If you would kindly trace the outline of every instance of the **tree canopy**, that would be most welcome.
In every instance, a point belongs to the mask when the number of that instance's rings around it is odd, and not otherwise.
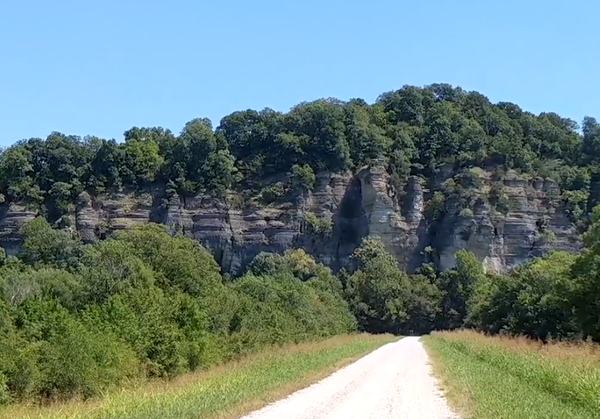
[[[501,167],[554,178],[559,182],[574,212],[588,210],[583,203],[589,194],[591,180],[599,171],[600,129],[597,120],[588,116],[580,124],[551,112],[536,115],[508,102],[493,103],[481,93],[468,91],[446,84],[435,84],[423,87],[408,86],[382,94],[372,105],[359,98],[345,101],[330,98],[300,103],[285,114],[271,109],[238,111],[224,117],[216,127],[206,117],[188,121],[178,135],[163,127],[133,127],[125,132],[122,140],[82,137],[54,132],[44,139],[33,138],[20,141],[0,153],[0,192],[6,201],[26,200],[41,207],[54,219],[73,211],[74,198],[82,191],[101,192],[113,188],[144,189],[154,184],[166,185],[182,194],[192,194],[202,191],[221,195],[229,189],[253,189],[262,180],[275,175],[289,174],[290,183],[305,189],[311,189],[317,172],[356,170],[375,161],[384,163],[398,186],[410,175],[429,178],[444,167],[453,166],[456,173],[468,167]]]

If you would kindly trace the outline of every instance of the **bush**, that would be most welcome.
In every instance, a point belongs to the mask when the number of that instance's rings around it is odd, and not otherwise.
[[[462,186],[466,188],[481,188],[485,179],[485,173],[482,168],[476,167],[466,169],[463,173],[459,175],[459,178]]]
[[[0,364],[0,371],[4,376],[10,397],[15,399],[38,398],[62,399],[74,396],[91,397],[129,377],[139,376],[138,361],[130,348],[110,333],[96,328],[78,319],[55,301],[30,299],[15,308],[15,324],[21,325],[18,329],[4,335],[0,342],[3,358]]]
[[[327,216],[318,217],[313,213],[309,212],[304,215],[304,220],[309,229],[309,231],[319,235],[329,236],[333,230],[333,221],[331,217]]]
[[[76,268],[83,251],[81,242],[73,238],[68,231],[53,229],[51,225],[43,218],[37,218],[24,225],[21,231],[23,238],[22,248],[20,256],[26,262],[36,265],[45,264],[60,268]]]
[[[582,218],[585,213],[585,211],[589,197],[589,192],[585,190],[567,190],[562,192],[562,198],[565,204],[567,213],[572,221],[576,223]]]
[[[10,400],[10,396],[8,387],[7,382],[8,381],[5,375],[1,372],[0,373],[0,406],[7,404]]]
[[[260,196],[262,201],[267,204],[272,203],[281,199],[287,192],[286,185],[282,182],[277,182],[267,186],[263,188],[260,192]]]
[[[510,209],[510,205],[509,200],[505,193],[504,188],[504,184],[498,181],[493,183],[490,189],[489,194],[489,199],[490,203],[494,206],[497,211],[503,214],[507,214]]]
[[[301,166],[296,164],[291,167],[292,179],[294,184],[299,186],[303,191],[309,191],[313,189],[316,178],[315,174],[312,168],[307,164]]]
[[[330,336],[337,333],[347,333],[354,330],[354,323],[347,306],[342,302],[342,298],[331,291],[313,286],[310,282],[303,282],[289,274],[281,274],[274,276],[256,276],[249,274],[240,279],[233,286],[236,291],[242,294],[245,304],[242,308],[245,312],[244,316],[238,316],[243,320],[238,325],[238,333],[255,335],[261,345],[273,343],[297,342]]]
[[[496,277],[488,277],[475,288],[469,312],[469,322],[484,331],[497,333],[502,330],[514,334],[524,334],[538,339],[575,337],[579,336],[577,320],[573,313],[573,303],[571,299],[577,286],[569,276],[569,271],[575,260],[573,255],[563,252],[555,252],[520,267],[510,274]]]
[[[433,326],[437,315],[439,304],[439,292],[432,283],[422,276],[409,277],[405,272],[401,270],[396,259],[386,251],[382,242],[377,238],[366,238],[353,255],[358,265],[358,269],[348,280],[346,292],[349,304],[355,315],[361,330],[378,333],[384,332],[391,333],[399,333],[428,332]]]
[[[135,377],[139,375],[139,365],[134,353],[110,333],[94,330],[75,320],[67,317],[64,321],[63,330],[50,338],[39,349],[39,368],[41,374],[39,388],[40,395],[49,398],[62,398],[80,395],[85,398],[97,395],[103,390],[121,382],[127,377]]]
[[[433,221],[439,219],[445,211],[445,207],[446,199],[443,193],[439,191],[435,191],[431,199],[426,202],[426,210],[427,218]]]
[[[467,218],[472,218],[474,215],[472,210],[468,208],[463,208],[460,212],[460,217]]]
[[[74,397],[92,397],[130,378],[169,377],[238,357],[267,345],[316,339],[355,330],[356,324],[343,295],[341,283],[328,269],[301,250],[288,250],[282,255],[260,254],[250,268],[255,272],[237,280],[224,280],[215,259],[197,241],[179,236],[170,236],[162,226],[150,225],[116,233],[109,239],[84,247],[40,219],[27,226],[28,245],[21,258],[7,257],[0,267],[0,404],[15,400],[53,400]]]

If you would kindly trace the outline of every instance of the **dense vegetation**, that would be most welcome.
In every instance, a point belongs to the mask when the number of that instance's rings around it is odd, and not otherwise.
[[[531,114],[508,102],[493,104],[480,93],[467,91],[444,84],[435,84],[424,88],[408,86],[383,94],[371,105],[358,98],[346,102],[328,99],[299,104],[285,114],[270,109],[240,111],[224,117],[214,130],[210,120],[199,118],[188,122],[178,135],[160,127],[134,127],[125,132],[122,142],[89,136],[83,138],[54,132],[45,139],[34,138],[18,142],[0,154],[0,198],[9,201],[23,200],[39,207],[53,221],[73,211],[75,197],[84,190],[97,193],[116,188],[143,189],[155,184],[163,185],[167,193],[193,194],[201,191],[223,195],[229,188],[245,191],[245,197],[254,195],[279,196],[292,188],[311,189],[314,183],[316,172],[354,170],[375,160],[386,163],[399,194],[408,175],[431,179],[444,167],[452,167],[457,176],[470,167],[495,168],[499,177],[505,169],[516,169],[526,173],[552,177],[561,183],[564,200],[568,203],[575,218],[589,210],[588,199],[591,184],[600,163],[600,125],[594,118],[585,117],[580,130],[577,123],[553,113]]]
[[[600,125],[592,118],[584,119],[580,134],[576,123],[552,113],[533,115],[510,103],[491,104],[483,95],[443,84],[423,88],[407,87],[382,95],[376,102],[324,100],[300,104],[285,114],[270,110],[237,112],[223,118],[216,129],[205,119],[190,120],[178,136],[162,128],[131,128],[122,142],[52,133],[47,139],[24,140],[0,153],[0,200],[38,206],[43,216],[23,227],[23,246],[19,256],[1,259],[0,274],[0,402],[96,395],[106,388],[129,379],[168,377],[232,359],[269,345],[318,339],[356,330],[399,333],[424,333],[434,329],[475,328],[489,332],[523,334],[538,338],[600,338],[598,277],[600,268],[600,210],[587,217],[596,202],[594,188],[600,162]],[[452,175],[427,201],[428,216],[434,221],[443,215],[450,197],[468,212],[469,190],[476,188],[483,167],[500,181],[506,168],[557,180],[573,220],[589,227],[581,255],[553,253],[525,265],[506,275],[485,275],[480,262],[466,250],[456,253],[456,268],[438,273],[432,264],[424,264],[412,275],[407,274],[376,237],[366,238],[354,254],[356,270],[335,275],[300,249],[278,254],[260,253],[240,278],[223,277],[213,257],[193,239],[169,235],[156,224],[115,234],[100,243],[84,245],[62,222],[51,224],[72,213],[77,196],[84,190],[94,193],[126,188],[140,190],[162,184],[167,195],[203,193],[221,195],[232,189],[270,201],[296,188],[311,190],[317,172],[355,170],[376,160],[387,166],[399,197],[409,175],[431,181],[446,167]],[[490,200],[500,212],[505,205],[499,182],[491,187]],[[332,226],[315,218],[311,224],[315,232],[328,232]]]
[[[66,231],[53,229],[43,218],[38,218],[24,227],[23,250],[19,258],[9,257],[4,259],[0,268],[0,401],[47,398],[61,398],[74,395],[91,396],[122,380],[146,377],[171,377],[182,372],[205,367],[249,353],[267,345],[311,340],[356,331],[356,323],[343,297],[339,280],[326,268],[317,264],[302,251],[292,251],[281,257],[290,267],[280,266],[277,272],[252,272],[232,282],[224,280],[213,257],[194,240],[169,235],[157,224],[118,234],[96,245],[83,245]]]
[[[236,419],[276,401],[321,379],[379,347],[399,339],[392,335],[351,334],[333,337],[323,340],[298,344],[288,344],[275,348],[269,348],[250,355],[241,360],[210,369],[184,374],[172,380],[154,380],[139,386],[128,387],[121,391],[111,391],[104,397],[96,399],[92,402],[73,400],[63,403],[46,405],[22,404],[7,406],[0,410],[0,419],[198,419]]]

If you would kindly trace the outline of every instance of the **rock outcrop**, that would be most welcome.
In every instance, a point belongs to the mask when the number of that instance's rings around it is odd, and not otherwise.
[[[38,211],[32,208],[25,203],[19,202],[21,203],[13,203],[3,204],[0,208],[0,245],[4,250],[7,255],[14,255],[18,253],[21,239],[20,232],[21,227],[30,220],[32,220],[38,215]]]
[[[377,235],[407,270],[413,270],[426,260],[433,260],[441,270],[454,266],[454,253],[463,247],[476,254],[488,270],[503,271],[554,248],[576,252],[579,246],[579,239],[561,201],[558,185],[550,179],[529,179],[515,174],[508,174],[501,182],[506,203],[503,211],[498,211],[488,198],[492,181],[489,173],[475,192],[481,195],[469,208],[461,208],[449,199],[443,217],[432,220],[426,217],[426,203],[441,186],[443,179],[432,179],[427,186],[419,178],[409,178],[401,195],[391,185],[390,176],[381,164],[361,169],[355,176],[349,173],[318,173],[313,192],[293,194],[286,202],[263,205],[252,202],[240,203],[235,194],[220,200],[204,194],[192,197],[165,196],[164,189],[158,188],[143,194],[123,193],[92,196],[85,191],[78,198],[75,215],[75,227],[84,241],[92,242],[103,238],[113,231],[130,228],[141,223],[154,222],[165,224],[172,233],[180,232],[197,240],[209,249],[226,272],[237,274],[261,251],[282,252],[288,248],[301,247],[332,268],[352,267],[351,254],[367,235]],[[23,203],[12,203],[0,205],[0,245],[10,254],[16,253],[19,247],[21,226],[38,214]],[[315,221],[323,228],[315,228]]]

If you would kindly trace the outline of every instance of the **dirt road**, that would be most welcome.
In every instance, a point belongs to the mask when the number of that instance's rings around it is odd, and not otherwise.
[[[321,381],[286,398],[241,418],[248,419],[443,419],[458,418],[448,407],[436,386],[436,382],[431,374],[427,355],[418,337],[407,337],[397,342],[386,345]]]

